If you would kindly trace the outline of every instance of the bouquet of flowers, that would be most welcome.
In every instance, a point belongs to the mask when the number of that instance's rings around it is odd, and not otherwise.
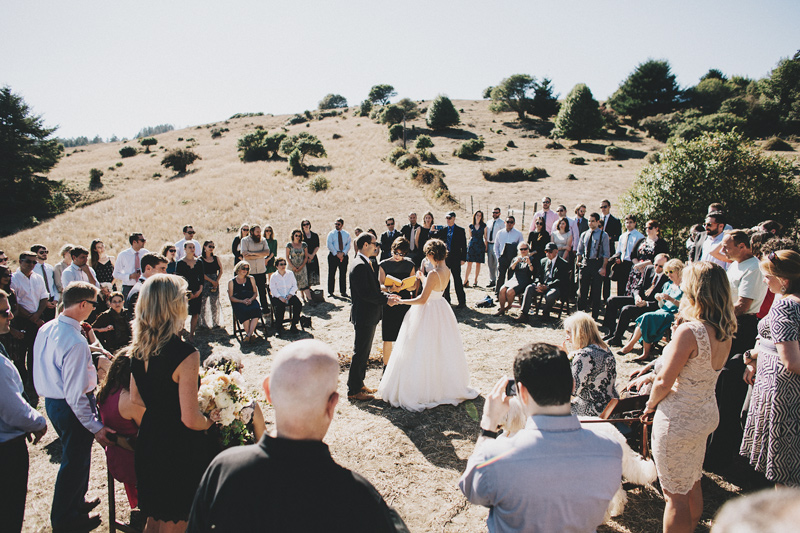
[[[251,421],[254,411],[254,399],[244,389],[245,384],[242,375],[237,369],[222,367],[202,369],[198,398],[200,409],[217,424],[221,438],[224,447],[248,444],[254,442],[254,436],[248,425]]]

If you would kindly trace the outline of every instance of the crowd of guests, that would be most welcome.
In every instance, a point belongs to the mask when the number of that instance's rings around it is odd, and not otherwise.
[[[408,298],[421,288],[416,274],[428,268],[421,250],[432,237],[445,242],[452,284],[459,309],[466,306],[465,288],[475,287],[484,262],[503,317],[521,300],[517,322],[550,321],[554,307],[577,299],[577,311],[565,317],[563,345],[530,344],[521,349],[514,364],[515,391],[531,422],[516,435],[497,434],[512,394],[504,377],[487,396],[479,439],[460,486],[469,500],[490,507],[489,525],[496,529],[597,527],[620,479],[618,446],[582,429],[576,416],[597,417],[619,393],[614,346],[622,357],[642,346],[638,361],[649,362],[621,392],[650,394],[643,418],[653,418],[653,453],[665,498],[664,531],[692,531],[702,514],[701,470],[723,471],[741,456],[775,485],[800,486],[800,416],[800,249],[773,220],[745,230],[729,227],[721,205],[711,204],[704,224],[695,228],[686,243],[688,262],[673,258],[655,220],[648,220],[642,234],[633,215],[624,216],[624,228],[603,199],[598,214],[577,206],[572,217],[544,197],[526,236],[496,207],[489,221],[477,210],[467,230],[457,225],[454,211],[438,227],[429,211],[418,224],[415,212],[399,230],[391,216],[378,239],[382,253],[372,266],[382,290]],[[63,445],[50,519],[55,530],[91,530],[101,522],[91,511],[100,500],[86,501],[91,446],[95,440],[107,449],[109,471],[124,484],[130,503],[147,517],[147,529],[204,531],[216,527],[247,527],[256,516],[225,512],[251,483],[282,516],[298,506],[304,486],[284,464],[302,464],[303,478],[318,479],[320,494],[338,492],[335,509],[359,509],[336,520],[373,531],[405,530],[402,520],[365,480],[336,465],[321,442],[336,410],[338,362],[329,348],[318,342],[292,344],[278,355],[264,390],[275,408],[277,437],[264,436],[263,416],[255,417],[256,448],[220,451],[205,433],[215,422],[201,412],[197,400],[200,358],[192,343],[198,327],[221,327],[219,289],[225,271],[213,241],[196,241],[194,227],[186,225],[181,240],[150,253],[142,232],[130,233],[129,246],[114,258],[98,238],[88,248],[69,244],[59,249],[60,263],[48,264],[48,247],[38,244],[19,254],[19,269],[10,271],[6,254],[0,251],[0,371],[4,406],[0,413],[0,446],[9,477],[0,498],[14,531],[21,528],[27,482],[27,434],[39,440],[47,428],[36,408],[42,395],[47,414]],[[319,237],[304,219],[279,254],[272,226],[243,223],[231,245],[235,268],[226,285],[234,316],[244,330],[244,343],[256,342],[263,314],[273,314],[280,333],[286,311],[295,332],[303,306],[315,301],[311,289],[320,284]],[[327,235],[328,297],[333,298],[338,274],[339,298],[347,298],[347,272],[353,239],[339,218]],[[386,307],[382,327],[384,364],[388,363],[407,306]],[[565,469],[585,472],[589,462],[580,451],[590,444],[596,452],[594,482],[582,487],[586,497],[565,481]],[[547,479],[548,495],[535,487],[516,487],[506,469]],[[569,460],[552,451],[575,448]],[[319,387],[302,382],[311,371]],[[265,476],[283,481],[258,485]],[[540,431],[544,439],[531,439],[529,431]],[[542,319],[529,313],[543,307]],[[587,506],[590,491],[596,504]]]

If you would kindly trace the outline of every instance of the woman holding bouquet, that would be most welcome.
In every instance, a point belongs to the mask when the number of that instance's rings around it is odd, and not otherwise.
[[[182,277],[158,274],[144,282],[136,307],[133,328],[133,340],[130,348],[131,366],[130,394],[132,402],[146,408],[139,431],[135,455],[135,465],[139,496],[139,507],[148,520],[144,531],[172,532],[185,531],[194,495],[202,476],[212,457],[210,451],[213,446],[205,432],[214,422],[201,413],[198,402],[199,351],[178,337],[187,316],[187,283]]]

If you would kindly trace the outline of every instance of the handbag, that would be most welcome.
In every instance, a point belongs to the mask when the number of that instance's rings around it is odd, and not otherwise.
[[[311,292],[311,300],[316,303],[324,303],[325,301],[324,294],[323,290],[319,289],[312,289]]]

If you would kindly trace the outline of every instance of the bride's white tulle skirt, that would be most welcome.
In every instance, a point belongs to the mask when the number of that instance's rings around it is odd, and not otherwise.
[[[456,318],[448,302],[444,300],[442,292],[433,291],[425,305],[413,305],[406,314],[388,364],[378,389],[380,396],[394,407],[400,407],[412,411],[419,411],[444,404],[457,405],[463,401],[477,397],[479,392],[469,386],[470,377]]]

